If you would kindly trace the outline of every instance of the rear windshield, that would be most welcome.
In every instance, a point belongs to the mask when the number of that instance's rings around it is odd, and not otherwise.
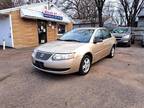
[[[123,34],[121,33],[126,33],[130,30],[127,28],[117,28],[113,30],[112,33],[118,33]]]

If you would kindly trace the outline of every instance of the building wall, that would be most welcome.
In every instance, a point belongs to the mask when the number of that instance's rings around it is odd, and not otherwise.
[[[67,32],[73,29],[73,23],[71,22],[72,23],[68,23],[66,26],[66,30]]]
[[[37,25],[36,20],[24,19],[23,20],[20,16],[20,11],[14,11],[10,13],[12,17],[13,34],[14,40],[14,47],[17,48],[28,47],[37,46],[38,44],[38,38]]]
[[[52,26],[48,26],[47,29],[47,35],[48,43],[50,41],[54,41],[55,40],[59,37],[58,34],[58,25],[56,24],[52,24]],[[67,32],[73,29],[73,23],[70,23],[66,24],[66,32]]]
[[[98,27],[99,25],[98,24],[86,23],[82,23],[80,24],[74,24],[74,28],[78,28],[87,27]]]
[[[139,17],[138,23],[138,27],[144,27],[144,17]]]
[[[26,19],[21,18],[20,15],[20,11],[14,11],[10,13],[12,17],[12,26],[13,30],[14,46],[15,48],[19,48],[30,47],[38,46],[39,44],[38,37],[37,24],[36,20]],[[57,39],[58,37],[58,27],[56,23],[55,23],[53,24],[51,25],[53,26],[49,26],[47,23],[47,38],[48,42],[51,41],[53,41]],[[73,29],[73,23],[68,23],[70,24],[66,24],[66,31],[71,31],[69,30]]]
[[[53,41],[57,39],[58,38],[57,35],[58,31],[57,26],[56,24],[52,24],[50,27],[47,23],[47,38],[48,42],[51,41]]]

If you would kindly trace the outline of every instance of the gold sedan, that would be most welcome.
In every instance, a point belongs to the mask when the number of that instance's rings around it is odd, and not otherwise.
[[[81,75],[86,75],[90,70],[92,64],[107,56],[112,58],[114,56],[115,52],[116,39],[110,33],[106,28],[77,28],[79,29],[75,29],[65,34],[59,39],[56,41],[50,42],[40,46],[34,49],[34,51],[32,55],[32,62],[34,67],[39,70],[46,72],[57,74],[68,74],[72,73],[77,72]]]

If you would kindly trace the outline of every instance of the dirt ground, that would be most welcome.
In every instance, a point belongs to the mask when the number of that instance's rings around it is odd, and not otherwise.
[[[15,50],[17,49],[9,49],[5,51],[0,50],[0,108],[144,108],[144,49],[139,46],[141,45],[136,45],[130,48],[118,47],[116,51],[116,56],[112,59],[106,58],[99,62],[93,65],[91,70],[89,74],[85,76],[78,76],[77,74],[67,75],[54,75],[35,70],[31,65],[31,58],[32,48],[21,49]]]

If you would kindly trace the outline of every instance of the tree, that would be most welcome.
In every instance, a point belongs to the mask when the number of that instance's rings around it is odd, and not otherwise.
[[[27,4],[36,3],[44,2],[48,2],[49,1],[54,3],[55,4],[59,3],[58,2],[58,0],[0,0],[0,9],[4,9],[9,8],[20,6]]]
[[[95,0],[95,3],[98,10],[98,14],[99,22],[99,26],[102,27],[103,25],[103,13],[102,15],[104,4],[106,0]]]
[[[21,6],[27,3],[27,1],[23,0],[12,0],[14,5],[14,7]]]
[[[78,19],[92,23],[95,25],[97,18],[97,9],[95,3],[95,1],[93,0],[64,0],[60,2],[59,3],[59,7],[62,7],[62,10],[72,17],[72,18],[77,19]]]
[[[121,5],[122,5],[125,15],[127,22],[127,26],[131,26],[132,27],[136,26],[135,23],[136,18],[139,13],[140,13],[143,8],[144,2],[144,0],[119,0]]]
[[[0,9],[4,9],[13,7],[13,5],[12,0],[0,0]]]
[[[104,9],[103,13],[105,14],[103,15],[110,16],[111,20],[117,25],[122,26],[126,26],[126,17],[125,17],[123,8],[120,4],[119,2],[113,1],[107,1],[105,4],[103,11]]]

